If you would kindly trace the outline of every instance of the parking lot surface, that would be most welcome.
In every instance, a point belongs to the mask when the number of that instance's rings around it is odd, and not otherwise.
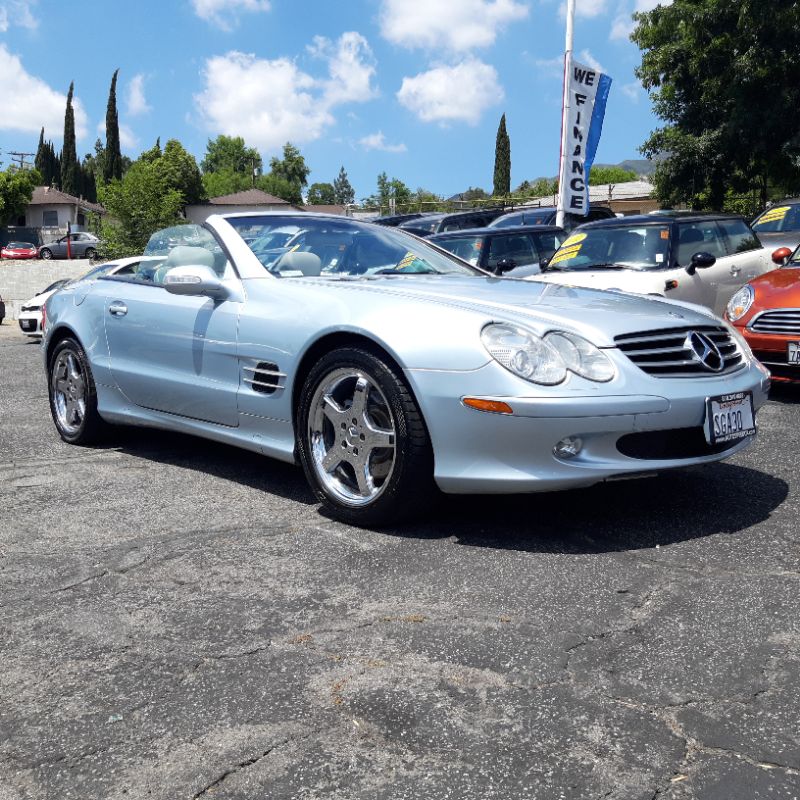
[[[214,443],[153,431],[120,428],[102,449],[77,448],[61,443],[50,420],[40,350],[6,322],[0,335],[0,800],[28,798],[393,798],[618,798],[787,799],[800,797],[800,541],[798,510],[800,392],[779,391],[759,415],[760,437],[753,447],[726,463],[562,494],[444,499],[417,523],[378,532],[351,528],[321,516],[298,469]]]

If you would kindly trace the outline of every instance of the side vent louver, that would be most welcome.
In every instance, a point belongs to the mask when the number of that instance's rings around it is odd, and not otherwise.
[[[284,388],[286,375],[279,370],[278,365],[270,362],[260,362],[253,366],[247,366],[243,367],[244,372],[243,379],[255,392],[266,394],[271,394],[280,389]]]

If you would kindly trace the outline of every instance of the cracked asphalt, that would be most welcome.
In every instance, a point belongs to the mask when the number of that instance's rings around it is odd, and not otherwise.
[[[175,799],[293,798],[384,799],[588,798],[705,800],[800,798],[800,537],[798,510],[800,391],[779,391],[761,413],[758,444],[724,464],[569,493],[509,498],[444,498],[426,519],[398,530],[364,531],[321,517],[298,469],[218,444],[150,431],[119,429],[103,449],[75,448],[61,442],[50,420],[40,353],[6,322],[0,336],[0,800],[52,798]]]

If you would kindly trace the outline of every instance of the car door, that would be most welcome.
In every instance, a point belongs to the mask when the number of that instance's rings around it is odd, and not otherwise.
[[[243,301],[241,282],[228,262],[219,273],[231,295],[224,299],[169,294],[161,285],[166,269],[139,271],[132,276],[106,276],[98,282],[103,284],[105,330],[110,356],[111,374],[118,387],[131,402],[142,407],[198,420],[230,426],[239,425],[236,398],[239,382],[236,335],[238,319]]]
[[[719,220],[718,224],[722,230],[728,252],[732,258],[731,271],[735,283],[734,292],[745,283],[774,268],[769,252],[765,250],[756,235],[744,219],[731,218]]]
[[[695,253],[704,252],[713,255],[716,260],[713,266],[702,269],[698,269],[692,274],[681,271],[677,280],[678,286],[669,292],[669,297],[705,305],[719,315],[723,313],[728,300],[735,290],[730,288],[733,280],[731,258],[728,254],[721,230],[714,219],[702,219],[678,223],[678,239],[674,253],[674,258],[678,266],[685,269],[690,266],[692,257]]]

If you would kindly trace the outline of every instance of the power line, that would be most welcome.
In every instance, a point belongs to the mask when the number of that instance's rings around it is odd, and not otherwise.
[[[23,170],[32,166],[33,165],[27,165],[26,167],[25,160],[28,156],[32,158],[37,154],[33,153],[29,153],[9,151],[8,155],[12,157],[12,161],[19,162],[19,169]]]

